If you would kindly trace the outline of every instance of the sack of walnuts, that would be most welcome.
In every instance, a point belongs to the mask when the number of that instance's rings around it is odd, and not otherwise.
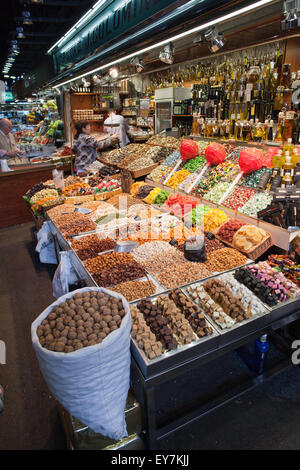
[[[96,432],[116,440],[127,437],[125,417],[124,411],[129,387],[130,369],[130,338],[131,322],[130,309],[128,303],[123,296],[103,288],[91,287],[86,287],[67,294],[61,297],[42,312],[32,324],[31,329],[32,341],[39,363],[41,371],[51,392],[66,410],[72,415]]]

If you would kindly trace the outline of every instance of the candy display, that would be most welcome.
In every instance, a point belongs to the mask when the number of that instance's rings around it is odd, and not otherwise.
[[[172,167],[171,166],[161,165],[156,168],[150,173],[149,178],[150,179],[155,182],[159,182],[163,183],[167,176],[171,173],[172,169]]]
[[[107,294],[96,291],[85,291],[87,292],[76,293],[69,299],[55,307],[48,316],[37,329],[37,334],[41,346],[51,351],[70,353],[79,349],[100,343],[113,331],[119,328],[125,313],[122,300],[113,297]]]
[[[232,269],[238,266],[245,265],[247,261],[246,257],[236,250],[229,248],[224,248],[219,250],[218,250],[208,254],[207,257],[207,261],[204,263],[211,272],[220,272]]]
[[[231,328],[237,322],[224,312],[220,305],[215,302],[206,291],[203,284],[197,284],[192,286],[188,286],[186,289],[187,293],[196,304],[222,329]]]
[[[243,284],[251,291],[264,303],[271,307],[277,306],[278,300],[276,296],[271,290],[268,286],[264,285],[260,280],[258,280],[250,270],[246,268],[240,268],[235,271],[234,275],[236,280]]]
[[[147,324],[155,335],[157,341],[161,343],[164,349],[172,350],[177,349],[178,343],[171,330],[168,326],[167,319],[162,315],[160,313],[157,305],[153,303],[149,300],[145,299],[138,303],[137,307],[143,314]]]
[[[295,261],[294,261],[287,255],[270,255],[268,259],[268,263],[273,267],[276,267],[277,270],[279,270],[284,273],[285,277],[286,277],[292,281],[299,287],[300,287],[300,267],[299,263],[298,266]]]
[[[150,193],[153,189],[153,187],[149,185],[144,185],[140,187],[136,195],[137,198],[140,199],[145,199]]]
[[[226,191],[230,188],[230,183],[226,182],[220,182],[215,186],[207,193],[206,192],[205,199],[207,200],[216,203],[218,203],[221,198],[225,192]]]
[[[78,183],[72,184],[62,189],[62,194],[67,197],[77,196],[84,195],[90,195],[94,193],[94,189],[90,187],[90,185],[86,183],[82,182]]]
[[[254,190],[248,188],[238,187],[222,202],[222,205],[229,208],[234,210],[238,210],[239,208],[244,206],[251,197],[255,194],[256,194]]]
[[[174,174],[166,183],[167,186],[171,188],[175,189],[189,176],[190,172],[185,169],[183,169],[174,173]]]
[[[131,332],[131,336],[135,339],[137,343],[139,348],[144,351],[148,359],[153,359],[157,357],[161,356],[163,347],[161,342],[156,340],[156,337],[147,324],[142,313],[138,309],[136,306],[131,306],[132,328]]]
[[[206,291],[215,302],[220,305],[224,312],[232,318],[237,322],[240,322],[251,317],[252,313],[246,311],[241,301],[237,297],[233,295],[231,291],[226,285],[226,284],[218,279],[211,279],[205,282],[204,282],[203,286]]]
[[[196,304],[190,301],[190,300],[180,289],[176,288],[170,292],[169,297],[181,311],[190,324],[193,330],[199,338],[211,335],[212,329],[206,320],[203,314]]]
[[[203,166],[206,160],[204,156],[203,155],[199,155],[185,163],[184,168],[186,170],[190,172],[191,173],[195,172],[195,171]]]
[[[173,167],[180,158],[180,152],[176,150],[172,152],[168,155],[168,156],[163,162],[162,164],[167,167]]]
[[[161,295],[156,298],[156,303],[161,314],[167,319],[168,325],[178,340],[179,344],[188,344],[195,340],[194,332],[188,321],[178,308],[174,302],[166,296]]]
[[[290,299],[300,295],[300,291],[294,283],[286,278],[282,273],[273,268],[266,262],[261,262],[256,264],[249,266],[250,271],[261,283],[269,288],[273,294],[277,297],[279,301],[283,302]]]
[[[256,188],[258,185],[263,175],[272,173],[271,172],[271,169],[263,167],[263,168],[260,169],[253,172],[248,175],[246,175],[242,183],[242,186],[250,187],[252,188]]]
[[[152,189],[150,193],[148,195],[144,200],[149,204],[152,204],[155,199],[160,192],[161,192],[161,188],[157,188],[159,187]]]
[[[192,211],[187,214],[185,219],[186,221],[189,220],[194,225],[203,225],[204,214],[205,214],[212,209],[211,208],[207,206],[201,205],[197,205],[196,207],[192,209]]]
[[[161,190],[156,196],[153,201],[153,204],[158,205],[160,208],[168,198],[170,194],[170,193],[164,190]]]
[[[264,209],[269,205],[273,198],[273,196],[266,192],[260,192],[262,193],[257,193],[250,198],[243,207],[239,209],[239,211],[252,217],[258,218],[257,217],[257,213],[260,211]]]
[[[249,251],[252,249],[269,236],[264,230],[254,226],[249,225],[245,225],[240,228],[236,232],[233,237],[233,244],[235,248],[245,251]]]
[[[218,209],[210,209],[212,210],[206,212],[204,215],[204,230],[207,232],[211,232],[215,230],[228,220],[228,216],[222,211]]]

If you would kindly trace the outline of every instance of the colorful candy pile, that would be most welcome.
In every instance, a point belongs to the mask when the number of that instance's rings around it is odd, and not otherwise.
[[[184,165],[184,169],[188,170],[191,173],[195,172],[197,169],[202,167],[206,162],[205,156],[200,155],[190,160]]]
[[[215,203],[217,204],[225,192],[229,189],[230,185],[230,183],[226,182],[220,182],[205,195],[205,199]]]
[[[155,187],[157,188],[152,189],[148,196],[144,199],[146,203],[152,204],[157,195],[161,192],[161,188]]]
[[[160,207],[162,206],[167,199],[169,197],[170,193],[164,190],[161,190],[157,195],[153,201],[153,204],[158,205]]]
[[[174,151],[164,160],[163,165],[166,166],[174,167],[174,166],[176,163],[180,158],[180,152],[178,151]]]
[[[231,209],[236,210],[244,206],[249,199],[255,194],[255,190],[241,187],[237,187],[233,192],[222,204],[222,205]]]
[[[202,225],[203,223],[204,214],[205,214],[212,209],[211,208],[207,206],[203,205],[198,205],[194,208],[193,208],[191,212],[189,212],[186,216],[186,220],[187,220],[191,221],[193,225]]]
[[[222,211],[218,209],[212,209],[204,214],[204,228],[205,232],[210,232],[215,230],[228,220],[228,216]]]
[[[263,168],[260,169],[253,172],[246,176],[242,184],[242,186],[245,186],[255,188],[259,182],[262,176],[266,173],[271,173],[271,169],[263,167]]]
[[[171,195],[170,194],[168,198],[165,202],[165,208],[171,212],[179,216],[183,216],[185,214],[189,213],[198,204],[197,201],[191,199],[187,196],[184,196],[177,193]]]
[[[166,185],[171,188],[176,189],[179,185],[181,183],[190,175],[190,172],[184,169],[183,169],[174,173],[170,179],[166,182]]]
[[[156,168],[150,173],[149,178],[150,179],[155,182],[160,182],[162,183],[170,173],[172,171],[172,167],[171,166],[161,165]]]
[[[257,193],[250,198],[247,202],[239,211],[243,213],[255,218],[257,218],[257,213],[262,210],[266,208],[271,202],[273,200],[273,196],[271,195],[267,192],[260,192],[262,193]]]
[[[268,261],[269,265],[284,273],[285,276],[292,281],[299,287],[300,287],[300,265],[295,263],[288,255],[270,255],[268,259]]]

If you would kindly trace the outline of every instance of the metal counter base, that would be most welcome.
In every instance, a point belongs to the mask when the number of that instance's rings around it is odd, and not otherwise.
[[[158,411],[158,404],[156,398],[156,393],[159,386],[178,379],[188,380],[188,376],[199,367],[222,356],[231,351],[237,350],[264,334],[270,334],[300,318],[300,307],[295,305],[295,311],[285,317],[257,330],[251,334],[239,339],[234,339],[232,342],[173,367],[166,371],[148,377],[144,376],[134,358],[132,358],[131,377],[131,386],[141,406],[143,413],[143,430],[142,435],[146,447],[152,450],[163,450],[163,440],[186,428],[208,414],[227,404],[253,389],[293,365],[290,358],[291,350],[288,345],[284,348],[285,358],[259,375],[255,375],[251,370],[251,376],[234,387],[230,387],[225,392],[215,395],[199,406],[199,400],[194,401],[188,411],[179,416],[178,409],[168,413],[168,420],[161,426],[157,423]],[[170,395],[177,393],[174,387],[169,387]],[[245,359],[241,353],[241,359]]]

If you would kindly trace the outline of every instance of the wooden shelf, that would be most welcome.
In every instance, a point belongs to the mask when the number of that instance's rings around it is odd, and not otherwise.
[[[193,117],[193,115],[172,115],[172,117],[176,118],[183,117]]]

